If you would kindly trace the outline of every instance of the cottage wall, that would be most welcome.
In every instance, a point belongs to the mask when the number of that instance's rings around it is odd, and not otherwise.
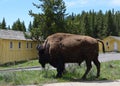
[[[102,53],[103,52],[102,48],[102,44],[99,42],[98,41],[99,45],[99,52]]]
[[[36,58],[37,56],[37,52],[36,48],[37,42],[30,39],[26,39],[23,32],[19,31],[10,30],[6,30],[0,29],[0,64],[9,63],[7,62],[22,61]]]
[[[1,38],[0,40],[0,59],[1,61],[2,51],[2,47]]]
[[[111,36],[108,37],[103,40],[105,45],[105,49],[107,52],[111,52],[115,51],[120,52],[120,40],[115,38]]]
[[[0,51],[2,51],[2,54],[0,58],[1,60],[0,59],[0,64],[7,63],[7,62],[22,61],[36,58],[37,56],[37,52],[36,47],[37,43],[34,41],[32,41],[28,40],[30,41],[24,40],[11,40],[7,39],[9,40],[5,39],[2,39],[1,43],[0,44],[2,44],[2,47],[3,49],[0,48]]]

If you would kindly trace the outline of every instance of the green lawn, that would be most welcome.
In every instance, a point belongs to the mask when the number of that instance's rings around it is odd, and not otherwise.
[[[84,73],[85,72],[85,68],[86,68],[85,64],[80,65],[82,66],[69,66],[67,69],[67,73],[62,76],[64,77],[57,79],[55,78],[56,72],[57,74],[56,70],[48,70],[49,68],[45,69],[47,70],[32,71],[10,72],[1,72],[0,75],[0,85],[12,85],[29,84],[37,84],[41,85],[47,83],[61,82],[72,81],[81,81],[81,79],[80,79]],[[120,79],[120,61],[110,61],[112,62],[101,63],[101,74],[99,78],[97,79],[95,77],[96,73],[96,69],[94,65],[92,69],[90,72],[87,77],[87,80],[112,80]],[[32,65],[28,63],[32,63],[30,62],[24,62],[26,63],[18,64],[17,65],[17,66],[21,65],[26,66],[30,65],[30,66]],[[32,66],[39,65],[38,61],[36,60],[31,62],[33,63]],[[11,65],[10,67],[12,67]]]
[[[36,66],[40,66],[40,63],[39,65],[38,60],[29,60],[31,61],[26,61],[13,63],[8,63],[0,66],[0,70],[4,69],[13,68],[26,67]]]

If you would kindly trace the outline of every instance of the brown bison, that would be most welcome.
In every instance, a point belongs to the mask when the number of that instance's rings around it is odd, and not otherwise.
[[[86,62],[86,64],[87,68],[85,73],[82,78],[82,79],[86,79],[86,76],[90,70],[92,66],[91,63],[93,61],[97,68],[97,76],[95,77],[99,77],[100,73],[100,62],[98,61],[98,57],[99,47],[98,42],[101,42],[103,46],[103,51],[106,51],[104,50],[104,46],[103,42],[94,38],[87,36],[78,35],[65,33],[58,33],[51,35],[47,37],[47,38],[43,44],[44,45],[41,45],[37,46],[37,48],[39,52],[39,63],[43,66],[41,67],[45,67],[45,64],[48,63],[54,67],[57,68],[57,73],[56,77],[62,77],[62,74],[65,69],[65,63],[79,63],[79,64],[84,61]]]

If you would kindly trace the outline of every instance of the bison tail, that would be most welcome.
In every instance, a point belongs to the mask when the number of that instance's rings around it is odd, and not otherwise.
[[[99,39],[96,40],[102,44],[102,48],[104,54],[105,53],[105,49],[103,41],[102,41]]]

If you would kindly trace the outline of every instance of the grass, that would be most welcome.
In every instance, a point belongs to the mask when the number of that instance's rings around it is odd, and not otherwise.
[[[31,60],[27,61],[20,62],[8,63],[0,66],[0,70],[4,69],[13,68],[26,67],[36,66],[40,66],[40,63],[39,65],[38,60]]]
[[[74,65],[69,66],[66,68],[67,72],[67,73],[64,74],[62,78],[56,79],[55,76],[57,72],[55,71],[57,70],[49,70],[48,71],[49,67],[45,70],[37,71],[30,71],[8,72],[0,73],[0,85],[16,85],[25,84],[23,85],[30,84],[37,84],[41,85],[47,83],[61,82],[72,81],[81,81],[81,78],[84,73],[86,68],[85,64],[80,65],[82,66]],[[111,62],[101,63],[101,74],[99,78],[97,80],[113,80],[120,79],[120,61],[109,61]],[[96,80],[95,76],[96,76],[96,69],[94,65],[93,66],[93,67],[87,77],[87,80]],[[28,62],[24,64],[21,65],[27,65],[30,63]],[[38,65],[36,60],[35,60],[34,64]]]

